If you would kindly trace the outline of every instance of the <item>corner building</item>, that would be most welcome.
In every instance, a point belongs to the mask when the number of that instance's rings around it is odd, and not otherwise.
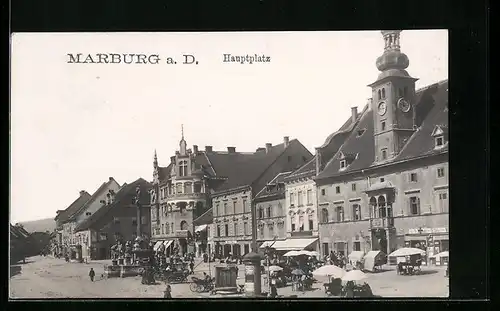
[[[409,65],[408,57],[400,50],[400,31],[382,31],[385,46],[383,54],[377,60],[376,65],[381,72],[376,81],[369,85],[372,89],[372,97],[359,117],[355,126],[339,149],[323,168],[319,170],[315,178],[318,194],[319,233],[322,255],[334,250],[347,255],[353,251],[380,250],[387,254],[403,246],[419,247],[427,251],[428,256],[447,250],[449,246],[448,161],[448,81],[442,81],[415,91],[415,79],[405,70]]]

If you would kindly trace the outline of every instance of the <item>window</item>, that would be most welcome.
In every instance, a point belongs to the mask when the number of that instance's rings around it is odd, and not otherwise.
[[[236,207],[237,201],[233,201],[233,213],[236,214],[237,212],[237,208]]]
[[[366,129],[360,129],[362,130],[358,130],[357,133],[357,137],[360,137],[364,134],[365,130]]]
[[[437,171],[437,177],[440,178],[444,177],[445,175],[444,168],[442,167],[440,168],[438,168]]]
[[[447,211],[448,213],[448,198],[447,193],[439,193],[439,204],[440,212],[446,213]]]
[[[194,183],[194,193],[200,193],[201,191],[201,183]]]
[[[141,225],[144,225],[148,223],[148,220],[146,216],[142,216],[141,219]]]
[[[220,225],[217,225],[217,229],[216,236],[220,237],[221,235],[220,228],[221,230]]]
[[[342,169],[346,168],[346,161],[345,160],[341,160],[340,163],[340,168]]]
[[[381,123],[381,131],[385,131],[386,129],[386,123],[387,122],[383,121]]]
[[[262,207],[259,207],[258,212],[258,218],[260,219],[264,218],[264,211]]]
[[[278,202],[277,211],[277,216],[284,216],[283,209],[283,208],[280,202]]]
[[[321,189],[321,194],[324,196],[326,194],[326,190],[325,189]]]
[[[248,222],[244,222],[244,235],[250,234],[249,233]]]
[[[163,223],[161,226],[161,234],[164,234],[165,232],[164,228],[165,230],[165,227]]]
[[[352,208],[353,208],[353,220],[356,221],[361,220],[361,206],[358,204],[354,204]]]
[[[329,220],[328,210],[325,208],[323,208],[322,211],[322,215],[321,219],[323,223],[327,223]]]
[[[177,183],[176,186],[176,194],[182,194],[182,183]]]
[[[291,230],[292,232],[295,231],[295,224],[292,218],[291,221]]]
[[[361,251],[361,243],[359,241],[355,241],[354,243],[353,241],[353,250],[356,251]]]
[[[356,191],[356,185],[357,184],[353,183],[351,184],[351,188],[353,192]]]
[[[381,150],[382,154],[382,160],[386,160],[387,158],[387,149],[383,149]]]
[[[330,255],[329,254],[329,247],[328,243],[323,243],[323,248],[322,246],[323,251],[323,255],[326,256]]]
[[[106,241],[107,239],[107,233],[103,232],[100,232],[99,235],[99,240],[102,241]]]
[[[302,191],[298,191],[298,206],[302,206],[303,204],[303,195]]]
[[[271,206],[268,206],[267,209],[266,213],[268,218],[272,217],[271,214]]]
[[[270,238],[274,237],[274,229],[273,225],[270,225],[268,228],[269,233],[269,237],[272,237]]]
[[[312,190],[310,189],[308,190],[307,191],[307,203],[308,205],[313,204],[312,201]]]
[[[410,182],[417,182],[417,174],[415,173],[410,173]]]
[[[228,236],[229,234],[229,225],[227,224],[225,224],[225,236]]]
[[[86,216],[90,216],[91,214],[91,212],[86,212],[85,214]]]
[[[299,231],[304,231],[304,218],[303,216],[299,216],[299,222],[300,228],[299,226]]]
[[[247,210],[247,201],[245,200],[242,201],[243,209],[244,214]]]
[[[170,233],[169,223],[166,223],[165,226],[165,233],[168,234]]]
[[[385,89],[386,88],[382,88],[382,99],[385,99],[386,98]]]
[[[175,229],[175,226],[173,221],[171,224],[171,233],[174,233]]]
[[[418,197],[410,197],[410,215],[420,215],[420,201]]]
[[[184,182],[184,193],[188,194],[192,193],[192,183],[190,183],[186,182],[185,184]]]
[[[439,136],[435,138],[435,141],[436,147],[442,147],[444,144],[444,140],[443,136]]]
[[[180,161],[179,164],[179,176],[184,177],[182,176],[187,176],[187,161]]]
[[[342,206],[338,206],[336,209],[336,211],[337,221],[340,222],[344,221],[344,210]]]
[[[314,230],[314,223],[312,219],[309,219],[309,223],[308,226],[309,224],[309,229],[310,231]]]
[[[132,224],[133,226],[137,226],[137,220],[134,216],[134,218],[132,218]]]
[[[380,182],[384,182],[385,180],[385,178],[380,178]]]
[[[259,228],[259,232],[260,236],[263,236],[264,234],[264,227],[262,224]]]
[[[294,193],[290,193],[290,205],[293,206],[295,205],[295,197]]]
[[[382,99],[381,92],[381,90],[378,90],[378,100]]]
[[[340,186],[336,186],[336,193],[339,194],[340,194]]]
[[[228,213],[228,208],[227,203],[224,203],[224,215],[227,215]]]

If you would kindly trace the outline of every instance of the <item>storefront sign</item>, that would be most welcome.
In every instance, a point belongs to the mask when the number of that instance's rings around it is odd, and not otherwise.
[[[412,228],[408,230],[408,233],[411,234],[429,234],[446,233],[448,232],[447,228],[439,227],[441,228],[425,228],[421,227],[423,228]]]

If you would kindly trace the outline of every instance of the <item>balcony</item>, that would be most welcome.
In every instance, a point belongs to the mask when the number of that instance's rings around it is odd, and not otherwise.
[[[173,194],[167,195],[167,199],[204,199],[206,198],[206,194],[204,193],[183,193],[179,194]]]
[[[394,218],[390,217],[384,217],[382,218],[374,218],[370,219],[370,229],[381,229],[390,228],[394,227]]]
[[[291,236],[294,237],[309,237],[313,235],[312,232],[313,231],[293,231],[292,233],[291,231]]]

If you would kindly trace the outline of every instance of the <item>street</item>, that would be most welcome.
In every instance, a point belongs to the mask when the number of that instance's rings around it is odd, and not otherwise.
[[[11,266],[10,290],[10,298],[162,298],[165,284],[158,281],[158,285],[141,285],[141,277],[115,278],[104,279],[100,276],[104,271],[104,265],[112,263],[108,260],[104,261],[94,261],[90,263],[68,263],[61,259],[37,256],[28,258],[25,264],[19,264]],[[386,267],[387,271],[372,274],[368,273],[366,281],[371,287],[374,294],[384,297],[449,297],[448,280],[444,275],[446,267],[422,267],[422,275],[408,276],[397,275],[393,267]],[[189,283],[172,284],[172,298],[212,298],[223,297],[223,295],[211,295],[207,293],[193,293],[189,288]],[[293,292],[290,285],[284,288],[278,288],[278,294],[286,296],[293,295],[306,298],[323,298],[327,297],[323,291],[322,282],[313,284],[313,290],[302,292]],[[203,277],[203,272],[209,273],[209,264],[197,261],[194,277]],[[238,284],[244,284],[244,266],[239,266]],[[95,281],[91,282],[88,276],[89,268],[94,268],[96,275]],[[211,262],[210,271],[213,277],[215,271],[215,265]],[[262,291],[267,291],[267,287],[263,285]]]

